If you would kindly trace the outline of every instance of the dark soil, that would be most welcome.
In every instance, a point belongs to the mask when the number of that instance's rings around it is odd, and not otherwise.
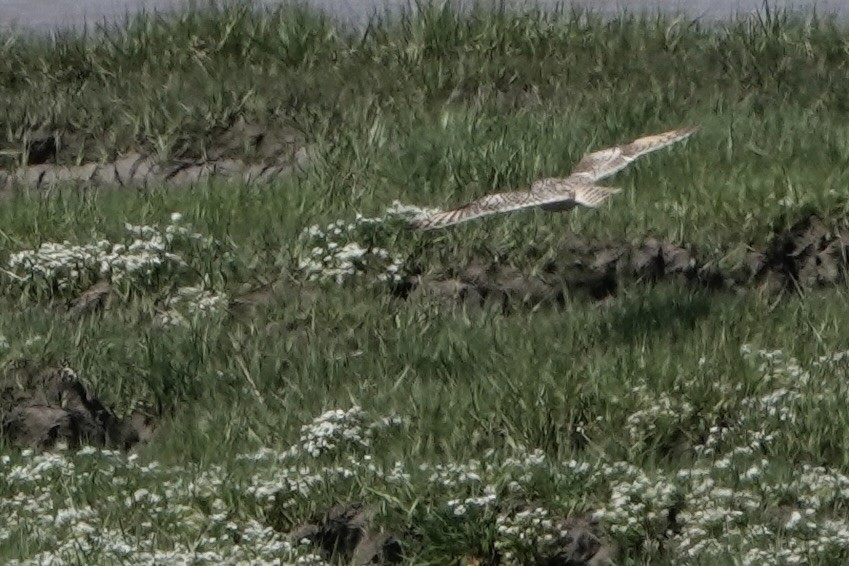
[[[613,296],[626,284],[649,283],[668,281],[692,287],[721,291],[740,291],[753,288],[768,292],[796,292],[845,283],[849,253],[849,226],[830,227],[817,216],[811,215],[787,227],[777,228],[766,246],[761,249],[745,246],[723,258],[707,257],[698,253],[693,247],[647,238],[636,245],[626,242],[592,240],[574,233],[537,275],[523,272],[504,261],[487,264],[475,262],[453,273],[441,273],[410,276],[393,290],[400,297],[435,299],[439,302],[463,304],[471,308],[494,306],[508,310],[516,306],[531,307],[562,304],[573,299],[600,300]]]
[[[59,442],[65,442],[71,449],[89,445],[127,450],[151,437],[153,430],[151,419],[142,413],[135,413],[125,418],[119,418],[96,397],[91,394],[73,371],[65,367],[39,367],[32,363],[19,361],[6,368],[0,378],[0,437],[9,445],[21,448],[51,449]]]
[[[390,534],[373,528],[372,523],[373,510],[359,503],[337,504],[312,522],[292,528],[288,532],[289,542],[296,545],[305,538],[328,560],[341,561],[346,564],[364,565],[369,564],[389,565],[400,563],[403,559],[403,550],[400,541]]]

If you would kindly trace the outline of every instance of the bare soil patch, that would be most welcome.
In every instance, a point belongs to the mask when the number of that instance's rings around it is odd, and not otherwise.
[[[264,183],[289,174],[311,161],[311,151],[303,134],[291,128],[268,128],[241,120],[226,128],[216,128],[206,136],[208,140],[200,147],[194,147],[180,152],[181,157],[163,161],[142,150],[125,152],[106,162],[91,162],[75,165],[64,164],[80,151],[73,132],[64,136],[44,135],[21,143],[22,150],[5,150],[0,164],[0,194],[23,188],[37,189],[49,187],[61,182],[82,183],[93,186],[114,187],[133,187],[151,185],[191,185],[212,177],[236,179],[246,183]]]
[[[721,257],[703,255],[693,246],[677,244],[648,237],[637,243],[595,240],[574,233],[539,273],[530,274],[515,268],[507,260],[499,263],[476,261],[454,272],[411,276],[394,290],[399,296],[426,298],[449,303],[460,303],[473,308],[492,306],[508,309],[517,306],[533,307],[548,304],[562,304],[571,299],[601,300],[615,295],[622,286],[631,283],[648,283],[670,281],[694,287],[730,291],[752,289],[773,293],[788,291],[795,292],[844,283],[849,262],[849,225],[830,226],[816,215],[810,215],[786,227],[776,228],[767,245],[760,249],[745,244]]]
[[[296,545],[306,540],[313,546],[328,560],[342,561],[347,564],[369,564],[390,565],[400,563],[403,559],[403,549],[400,541],[390,534],[374,527],[373,522],[374,509],[359,503],[341,503],[334,506],[321,516],[316,516],[312,522],[287,529],[290,543]]]
[[[83,384],[71,369],[61,366],[39,366],[27,361],[18,361],[6,368],[0,378],[0,435],[7,444],[22,448],[52,449],[60,441],[72,448],[89,445],[127,450],[139,443],[149,440],[153,432],[152,418],[138,411],[125,418],[117,416]]]

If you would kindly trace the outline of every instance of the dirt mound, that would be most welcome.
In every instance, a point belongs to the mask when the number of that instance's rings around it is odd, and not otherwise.
[[[530,307],[547,304],[561,304],[572,298],[599,300],[614,295],[624,283],[671,281],[693,286],[718,290],[731,290],[755,287],[776,291],[796,291],[837,284],[844,281],[849,255],[849,230],[828,227],[818,216],[809,216],[787,228],[777,229],[764,250],[743,246],[719,258],[702,256],[693,247],[647,238],[637,244],[588,239],[573,233],[551,260],[536,274],[525,273],[505,262],[485,264],[477,261],[452,274],[417,275],[409,278],[395,290],[400,296],[425,297],[439,301],[459,302],[469,307],[499,306],[505,309],[515,305]]]
[[[237,179],[247,183],[266,182],[291,173],[309,162],[312,156],[302,133],[290,128],[266,128],[240,120],[225,128],[213,128],[205,135],[202,143],[184,147],[176,153],[180,156],[168,162],[161,162],[142,151],[126,153],[109,162],[91,162],[80,165],[64,165],[58,163],[63,155],[72,156],[78,149],[73,133],[63,136],[67,143],[63,144],[59,135],[46,135],[20,143],[25,149],[0,151],[7,158],[0,169],[0,192],[9,191],[19,188],[45,188],[60,182],[83,182],[89,185],[118,187],[157,184],[188,185],[213,177]]]
[[[135,413],[124,419],[118,417],[86,389],[73,370],[63,366],[40,368],[28,362],[18,362],[4,370],[0,383],[0,436],[12,446],[45,449],[49,449],[59,442],[65,442],[71,449],[84,445],[124,449],[128,449],[140,442],[148,440],[152,433],[151,419],[141,413]]]
[[[600,566],[613,563],[612,557],[615,553],[613,547],[607,544],[604,537],[601,533],[598,523],[588,516],[575,515],[556,518],[552,520],[552,531],[559,534],[541,542],[536,552],[539,558],[539,564],[550,566]]]
[[[310,523],[289,530],[289,541],[293,544],[297,544],[306,539],[321,552],[326,559],[343,562],[347,564],[399,564],[403,559],[403,551],[400,543],[394,536],[371,528],[373,510],[357,503],[337,504],[321,517]]]
[[[261,163],[251,164],[238,159],[201,160],[175,163],[158,163],[152,158],[136,153],[126,155],[115,161],[103,164],[91,163],[77,166],[43,165],[28,166],[11,172],[0,171],[0,191],[11,191],[18,188],[46,188],[61,182],[83,182],[96,186],[113,186],[118,187],[156,185],[191,185],[212,177],[241,180],[246,183],[262,183],[290,174],[308,161],[307,149],[301,149],[292,163],[276,164]]]
[[[842,283],[845,278],[849,248],[849,227],[842,225],[830,228],[819,216],[811,215],[786,228],[777,228],[769,245],[762,255],[763,259],[762,271],[778,274],[788,287],[804,289]]]

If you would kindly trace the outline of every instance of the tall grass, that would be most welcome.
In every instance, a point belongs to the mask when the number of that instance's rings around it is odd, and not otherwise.
[[[583,12],[450,11],[446,4],[353,31],[297,6],[261,13],[242,5],[168,18],[144,17],[86,37],[0,37],[0,128],[10,149],[42,130],[62,132],[60,163],[104,158],[137,149],[171,159],[201,156],[240,117],[271,132],[298,129],[317,153],[308,170],[263,187],[213,182],[183,189],[93,191],[84,186],[10,196],[0,209],[0,361],[67,359],[101,399],[120,413],[145,405],[159,416],[159,434],[135,456],[90,451],[44,455],[0,449],[0,559],[92,563],[203,560],[226,563],[307,560],[313,550],[286,540],[284,533],[341,501],[362,501],[377,508],[376,524],[401,537],[408,563],[535,563],[560,543],[560,518],[594,516],[605,547],[616,549],[616,563],[841,563],[848,555],[845,369],[848,299],[841,287],[775,301],[750,291],[737,296],[665,285],[626,286],[604,304],[572,298],[553,308],[472,311],[421,296],[395,297],[377,280],[398,256],[428,271],[452,271],[474,259],[534,272],[573,231],[593,237],[636,241],[650,234],[693,245],[708,255],[765,242],[776,219],[816,213],[839,221],[847,209],[847,31],[834,21],[795,20],[780,12],[709,28],[682,19],[633,17],[605,20]],[[381,218],[393,201],[442,208],[499,188],[524,186],[539,176],[567,173],[583,152],[686,124],[703,126],[687,143],[647,157],[609,181],[625,189],[609,207],[557,216],[533,211],[422,236]],[[352,264],[340,281],[310,280],[299,268],[311,252],[306,235],[370,249],[368,270]],[[61,316],[66,303],[100,276],[113,277],[118,299],[108,311],[78,320]],[[43,243],[65,243],[49,249],[68,262],[42,271]],[[151,272],[126,268],[132,262],[171,253]],[[258,308],[235,301],[259,292]],[[104,276],[100,261],[120,256]]]

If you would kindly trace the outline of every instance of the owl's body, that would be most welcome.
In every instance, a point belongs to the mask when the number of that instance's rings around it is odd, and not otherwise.
[[[489,215],[508,212],[536,206],[549,211],[569,210],[577,206],[598,207],[609,197],[619,192],[619,189],[604,187],[594,184],[599,180],[617,173],[639,157],[685,139],[696,131],[698,127],[689,127],[640,138],[629,143],[586,154],[567,178],[546,178],[535,181],[529,190],[497,193],[484,196],[462,207],[430,215],[415,221],[416,227],[425,230],[441,228]]]

